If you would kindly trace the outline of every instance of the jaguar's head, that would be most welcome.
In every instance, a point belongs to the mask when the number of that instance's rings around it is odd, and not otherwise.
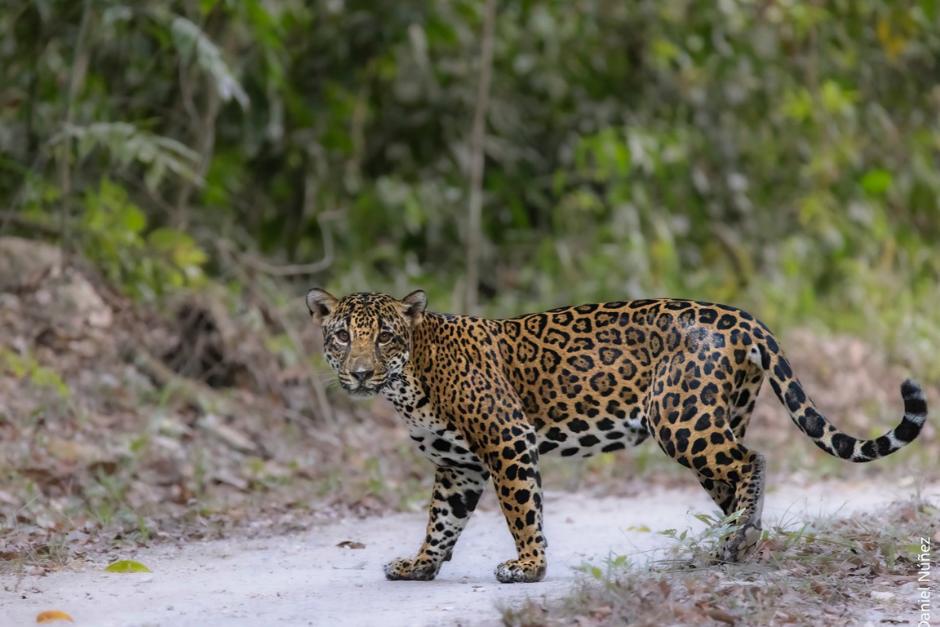
[[[352,395],[367,395],[376,393],[403,370],[410,357],[413,331],[423,315],[427,301],[426,294],[418,289],[400,300],[388,295],[377,293],[355,293],[338,299],[321,288],[313,288],[307,293],[306,303],[312,317],[320,323],[323,331],[324,351],[327,361],[337,374],[340,385]]]

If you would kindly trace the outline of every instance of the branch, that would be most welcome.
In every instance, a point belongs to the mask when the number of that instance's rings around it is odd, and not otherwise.
[[[317,218],[321,230],[324,253],[322,258],[318,261],[305,264],[295,264],[279,265],[273,264],[262,258],[247,252],[236,251],[233,246],[223,240],[217,240],[216,245],[224,249],[227,254],[236,256],[239,261],[252,269],[269,275],[281,277],[299,276],[316,274],[327,269],[334,262],[334,246],[331,232],[328,225],[328,221],[339,216],[338,210],[319,214]]]
[[[200,180],[204,180],[210,165],[215,146],[217,119],[221,110],[222,99],[215,84],[207,77],[203,80],[206,84],[204,108],[200,113],[193,97],[193,90],[188,69],[195,54],[195,44],[190,58],[181,58],[178,65],[180,91],[184,107],[190,117],[190,127],[195,136],[195,151],[199,156],[196,170]],[[185,180],[178,190],[171,218],[175,228],[182,229],[186,228],[190,198],[195,188],[191,182]]]
[[[91,0],[85,0],[74,50],[70,76],[69,88],[67,93],[65,117],[63,124],[63,130],[71,127],[73,123],[75,101],[83,84],[88,64],[87,37],[91,12]],[[67,256],[70,246],[69,215],[69,198],[71,191],[71,159],[72,141],[68,139],[60,149],[58,164],[59,184],[61,196],[60,228],[63,253]]]
[[[484,16],[480,58],[480,74],[478,83],[470,146],[470,186],[466,240],[467,251],[466,264],[465,309],[467,313],[473,313],[477,306],[481,250],[482,246],[482,186],[485,160],[484,149],[486,118],[489,103],[493,50],[493,36],[495,16],[495,0],[487,0],[484,9]]]

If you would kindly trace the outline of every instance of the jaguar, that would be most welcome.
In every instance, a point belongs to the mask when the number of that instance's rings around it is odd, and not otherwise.
[[[417,290],[400,299],[381,293],[355,293],[339,299],[317,287],[305,295],[309,313],[322,327],[324,356],[344,389],[354,396],[380,395],[392,403],[407,426],[411,439],[436,468],[425,538],[416,556],[390,561],[383,571],[390,580],[432,580],[447,559],[490,480],[515,543],[518,556],[495,567],[499,582],[537,582],[546,575],[546,541],[543,529],[543,500],[539,462],[540,456],[585,457],[635,446],[651,438],[665,454],[689,469],[726,517],[736,515],[737,526],[716,551],[717,563],[742,560],[759,542],[765,477],[765,457],[743,443],[759,390],[765,378],[797,428],[827,454],[853,462],[868,462],[893,453],[917,438],[925,421],[928,407],[921,386],[909,379],[900,385],[904,415],[897,427],[874,439],[858,439],[839,430],[816,408],[770,330],[749,313],[728,305],[664,298],[577,305],[505,319],[428,312],[426,292]]]

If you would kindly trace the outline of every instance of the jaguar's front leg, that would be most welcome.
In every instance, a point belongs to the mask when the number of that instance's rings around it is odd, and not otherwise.
[[[534,582],[542,580],[546,572],[545,550],[547,545],[542,528],[542,505],[541,482],[538,464],[538,452],[534,431],[527,424],[525,428],[504,429],[504,434],[520,431],[509,438],[504,438],[499,449],[491,452],[488,459],[500,505],[516,544],[518,558],[499,564],[494,572],[501,583]]]
[[[391,580],[431,580],[436,576],[443,562],[449,560],[455,543],[479,500],[488,478],[488,472],[455,467],[439,467],[436,473],[429,510],[429,518],[425,540],[416,557],[397,559],[385,565],[385,576]]]

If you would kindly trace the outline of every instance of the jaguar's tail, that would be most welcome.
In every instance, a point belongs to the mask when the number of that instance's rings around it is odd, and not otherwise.
[[[814,403],[807,395],[788,362],[773,339],[768,336],[752,355],[754,362],[759,361],[768,376],[772,388],[779,400],[786,406],[793,421],[819,448],[831,455],[855,462],[867,462],[887,456],[909,444],[919,435],[927,415],[927,403],[921,386],[913,380],[905,380],[900,387],[904,406],[904,414],[899,424],[893,429],[880,437],[872,439],[859,439],[843,433],[824,416],[818,412]]]

